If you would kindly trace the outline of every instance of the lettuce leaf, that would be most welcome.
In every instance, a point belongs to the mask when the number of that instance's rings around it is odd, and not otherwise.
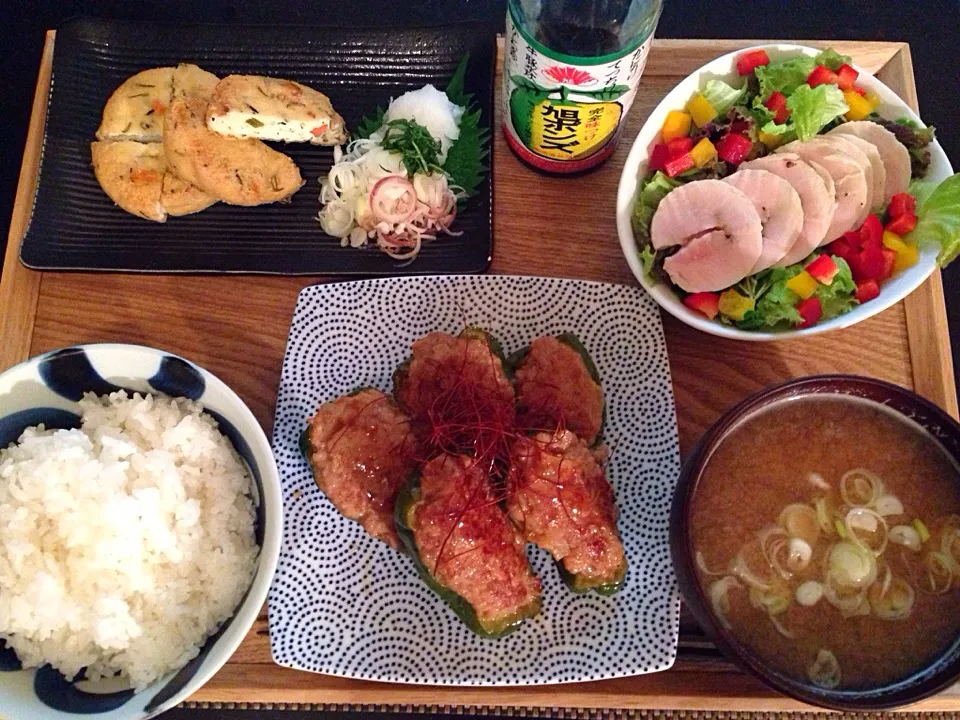
[[[916,199],[918,207],[923,205],[939,184],[932,181],[920,179],[913,179],[908,188],[908,193],[912,195]]]
[[[787,106],[791,111],[789,123],[795,130],[799,140],[804,141],[812,139],[823,127],[848,111],[848,106],[839,87],[825,83],[814,88],[804,85],[797,88],[787,99]]]
[[[739,102],[746,92],[746,87],[738,89],[733,87],[722,81],[713,79],[707,82],[701,93],[710,103],[719,117],[726,114],[729,109]]]
[[[766,99],[773,91],[778,91],[788,96],[805,83],[807,78],[817,64],[814,58],[803,56],[755,68],[755,74],[759,82],[759,96]]]
[[[941,182],[917,208],[918,222],[916,228],[907,236],[921,247],[935,245],[941,249],[936,260],[939,266],[944,267],[954,260],[960,252],[960,174],[956,174]]]
[[[819,53],[814,59],[815,64],[819,65],[823,65],[836,72],[842,64],[852,64],[852,57],[841,54],[831,48],[829,48]]]
[[[855,295],[856,287],[849,265],[841,257],[831,256],[839,268],[839,272],[835,276],[830,285],[819,285],[814,295],[820,299],[823,313],[823,319],[829,319],[846,313],[856,305]]]
[[[781,323],[798,324],[802,319],[795,306],[800,300],[799,296],[786,286],[786,282],[800,272],[803,268],[803,264],[799,263],[786,267],[778,267],[771,270],[767,279],[770,283],[770,287],[757,303],[755,311],[763,316],[764,324],[770,328]]]
[[[648,277],[654,278],[654,267],[656,256],[651,244],[646,244],[639,252],[639,257],[642,264],[644,274]]]

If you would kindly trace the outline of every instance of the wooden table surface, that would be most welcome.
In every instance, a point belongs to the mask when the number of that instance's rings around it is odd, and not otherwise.
[[[325,278],[258,276],[177,276],[33,272],[20,265],[16,254],[30,214],[41,147],[54,41],[51,31],[46,43],[0,289],[0,370],[49,349],[78,343],[123,342],[146,344],[183,355],[217,374],[245,400],[269,436],[290,318],[300,289]],[[957,402],[940,277],[937,272],[907,300],[855,327],[799,341],[744,343],[708,336],[662,314],[672,371],[682,453],[729,406],[764,386],[794,377],[818,373],[854,373],[878,377],[915,390],[957,416]],[[687,617],[683,619],[678,664],[668,672],[606,681],[543,687],[493,688],[428,687],[357,681],[290,670],[272,664],[265,610],[231,661],[191,699],[197,701],[447,707],[452,706],[786,710],[806,707],[773,693],[719,657]],[[714,57],[755,41],[655,41],[621,145],[611,160],[595,173],[576,179],[546,178],[523,167],[506,148],[497,123],[494,133],[495,201],[495,253],[490,272],[574,277],[620,283],[635,282],[621,253],[615,225],[615,190],[630,143],[650,111],[681,78]],[[831,42],[881,79],[917,108],[909,48],[903,43]],[[960,710],[960,684],[914,707],[926,710]]]

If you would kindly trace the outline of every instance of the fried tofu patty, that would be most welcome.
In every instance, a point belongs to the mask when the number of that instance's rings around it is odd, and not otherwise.
[[[250,75],[229,75],[216,86],[206,117],[208,128],[228,136],[287,142],[309,142],[322,145],[334,145],[346,142],[348,137],[342,116],[335,112],[327,96],[309,87],[290,80]]]
[[[555,337],[536,338],[530,345],[528,352],[516,369],[515,382],[521,423],[528,428],[549,431],[562,427],[570,430],[590,444],[595,442],[602,426],[604,402],[601,386],[595,381],[579,352],[568,344]]]
[[[498,505],[486,473],[473,459],[464,456],[440,455],[422,467],[419,500],[411,506],[407,517],[421,560],[436,581],[464,598],[472,607],[482,628],[488,632],[498,632],[524,618],[539,613],[541,589],[539,579],[533,574],[525,553],[525,541]]]
[[[389,396],[376,389],[365,389],[323,404],[308,422],[309,460],[316,482],[338,510],[347,518],[358,521],[369,534],[398,549],[402,546],[394,524],[394,508],[397,494],[414,472],[416,461],[408,419]]]
[[[226,137],[208,129],[205,120],[207,102],[199,98],[173,99],[165,117],[163,140],[168,164],[179,177],[230,204],[251,206],[275,202],[287,198],[303,185],[303,180],[297,167],[289,157],[270,148],[258,140]]]
[[[98,140],[124,140],[151,143],[161,142],[163,127],[163,115],[169,105],[173,91],[174,67],[162,67],[144,70],[128,78],[113,92],[104,107],[101,123],[96,134]]]
[[[568,430],[560,430],[554,434],[544,433],[519,440],[514,447],[507,483],[507,511],[527,540],[550,552],[573,578],[575,589],[597,588],[621,582],[626,572],[626,558],[616,525],[618,514],[612,489],[600,465],[586,443]]]
[[[106,194],[121,208],[140,217],[157,222],[165,222],[168,214],[161,201],[162,188],[166,169],[166,164],[162,146],[158,143],[146,144],[130,141],[102,142],[91,142],[91,155],[95,176]]]

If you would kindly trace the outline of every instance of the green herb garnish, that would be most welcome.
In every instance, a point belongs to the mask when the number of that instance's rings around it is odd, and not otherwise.
[[[255,118],[248,118],[245,122],[249,125],[255,128],[259,128],[263,127],[263,123]]]
[[[431,174],[435,171],[444,172],[439,163],[440,142],[432,136],[428,130],[417,122],[407,119],[396,119],[387,123],[385,132],[381,144],[385,150],[402,155],[402,161],[410,177],[417,173]]]

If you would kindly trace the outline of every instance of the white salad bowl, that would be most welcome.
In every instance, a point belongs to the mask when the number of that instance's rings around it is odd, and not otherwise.
[[[226,384],[199,366],[173,354],[143,346],[119,344],[94,344],[65,348],[40,355],[0,373],[0,449],[15,441],[26,427],[44,423],[49,429],[79,426],[79,400],[84,392],[108,393],[121,388],[131,391],[160,393],[197,400],[218,423],[220,432],[226,435],[251,472],[256,520],[255,531],[260,550],[254,576],[233,615],[207,640],[196,657],[179,670],[168,674],[138,693],[112,686],[109,681],[93,684],[81,679],[70,682],[48,665],[38,669],[22,669],[16,655],[0,640],[0,719],[63,720],[72,716],[93,716],[101,720],[146,720],[174,707],[206,683],[232,655],[256,619],[264,603],[278,562],[283,521],[279,476],[269,441],[251,411]]]
[[[749,341],[779,340],[823,333],[834,329],[849,327],[881,312],[902,300],[926,280],[935,269],[938,247],[921,247],[919,262],[883,284],[878,297],[839,316],[804,329],[791,329],[780,331],[747,331],[712,320],[686,307],[675,291],[664,283],[650,279],[644,272],[631,225],[631,216],[639,184],[646,175],[650,152],[656,143],[660,130],[669,111],[683,109],[692,96],[710,79],[719,79],[739,86],[740,80],[735,68],[736,58],[743,53],[755,49],[765,49],[773,62],[803,55],[814,56],[821,50],[796,44],[777,43],[744,48],[717,58],[689,75],[668,93],[646,120],[633,144],[624,166],[619,184],[617,200],[617,228],[622,250],[633,273],[640,283],[662,308],[686,324],[713,335]],[[921,119],[900,97],[880,81],[854,64],[859,73],[858,85],[879,95],[881,103],[877,111],[881,116],[892,120],[907,117],[923,126]],[[939,182],[954,174],[949,160],[938,142],[934,141],[929,147],[931,159],[927,180]]]

